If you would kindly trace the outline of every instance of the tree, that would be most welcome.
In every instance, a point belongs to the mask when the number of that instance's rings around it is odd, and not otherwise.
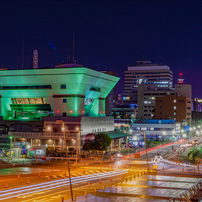
[[[112,116],[113,116],[115,120],[117,116],[116,113],[117,112],[113,112]]]
[[[94,140],[88,142],[84,144],[83,149],[86,150],[107,150],[107,147],[111,144],[112,138],[107,135],[108,134],[101,133],[97,135],[96,135]]]
[[[121,111],[120,115],[121,119],[125,119],[126,117],[125,118],[126,114],[124,111]]]
[[[107,147],[111,144],[112,138],[107,135],[108,134],[101,133],[99,134],[95,137],[95,138],[93,142],[94,142],[94,148],[97,150],[107,150]]]

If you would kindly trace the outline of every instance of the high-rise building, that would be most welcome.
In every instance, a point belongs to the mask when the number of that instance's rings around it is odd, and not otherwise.
[[[33,52],[33,69],[38,69],[38,51],[36,48]]]
[[[166,65],[151,64],[151,62],[149,61],[137,61],[137,65],[135,66],[129,66],[127,71],[125,71],[125,79],[123,97],[124,103],[128,103],[129,104],[131,103],[136,104],[138,100],[138,86],[141,84],[148,84],[153,86],[158,90],[172,90],[173,86],[173,74],[169,67]]]
[[[153,111],[155,108],[155,98],[158,97],[163,97],[166,95],[175,95],[175,91],[170,89],[164,90],[157,90],[155,86],[153,84],[152,86],[150,85],[142,84],[138,86],[138,118],[141,119],[151,119],[153,115]]]
[[[178,79],[178,82],[175,86],[175,92],[177,96],[184,96],[190,98],[192,98],[192,86],[190,84],[186,84],[184,83],[184,79],[182,79],[182,73],[180,73],[180,79]]]
[[[155,119],[173,119],[177,121],[175,122],[187,122],[190,126],[191,122],[191,99],[190,97],[173,95],[166,95],[163,97],[156,97],[155,102]]]

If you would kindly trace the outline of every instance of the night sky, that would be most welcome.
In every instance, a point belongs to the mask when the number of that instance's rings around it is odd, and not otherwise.
[[[193,97],[197,97],[202,98],[201,86],[202,64],[202,1],[184,1],[180,0],[172,1],[137,1],[133,0],[127,1],[66,1],[17,1],[2,0],[0,3],[0,67],[5,67],[9,69],[18,69],[22,63],[22,40],[24,36],[25,64],[25,68],[30,68],[32,65],[32,53],[33,49],[38,49],[39,53],[40,67],[48,66],[53,67],[63,61],[67,62],[67,54],[72,59],[72,42],[73,28],[75,33],[75,58],[76,62],[97,70],[111,70],[116,72],[121,79],[118,84],[118,94],[123,90],[124,80],[124,73],[128,65],[135,65],[137,60],[149,60],[156,63],[169,65],[174,74],[174,83],[176,83],[179,73],[182,72],[186,83],[190,83],[193,88]]]

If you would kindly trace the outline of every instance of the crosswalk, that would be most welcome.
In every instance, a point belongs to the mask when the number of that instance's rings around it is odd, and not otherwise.
[[[90,168],[91,169],[90,172],[88,168],[88,172],[81,172],[75,173],[71,173],[71,177],[78,177],[88,175],[102,173],[105,169],[106,171],[106,167],[104,170],[103,168],[101,173],[100,170],[94,170]],[[45,177],[50,179],[51,178],[57,178],[55,179],[60,178],[68,178],[68,177],[67,173],[66,176],[64,173],[63,175],[59,174],[58,175],[54,175],[46,176]],[[148,171],[145,169],[139,169],[131,168],[126,170],[128,170],[128,172],[131,172],[140,173]]]
[[[78,177],[87,175],[96,174],[100,173],[100,171],[96,170],[92,171],[84,172],[75,173],[71,173],[71,177]],[[55,179],[60,178],[68,178],[68,174],[64,175],[66,174],[62,175],[53,175],[45,176],[45,177],[50,179],[51,178],[57,178]]]
[[[138,169],[132,168],[134,169],[128,169],[128,172],[146,172],[148,170],[144,169]]]

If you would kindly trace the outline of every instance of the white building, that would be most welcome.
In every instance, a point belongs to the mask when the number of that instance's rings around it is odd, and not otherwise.
[[[137,96],[138,86],[141,84],[146,84],[153,85],[158,90],[171,90],[173,86],[173,74],[169,67],[166,65],[151,64],[151,62],[149,61],[138,61],[136,66],[129,66],[127,71],[125,71],[125,81],[124,86],[123,99],[125,103],[137,103],[137,99],[138,95]]]

